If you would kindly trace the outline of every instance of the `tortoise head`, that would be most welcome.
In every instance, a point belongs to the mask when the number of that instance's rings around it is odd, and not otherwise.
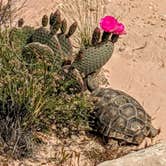
[[[148,135],[149,138],[153,138],[160,134],[160,129],[157,129],[152,126],[151,125],[150,131]]]

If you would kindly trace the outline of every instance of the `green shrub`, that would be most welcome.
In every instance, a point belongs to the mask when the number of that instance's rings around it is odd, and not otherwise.
[[[0,36],[0,122],[4,124],[1,128],[0,133],[0,142],[2,145],[0,151],[4,152],[15,158],[25,157],[32,151],[35,138],[32,133],[37,131],[46,132],[52,131],[51,125],[55,125],[57,127],[54,131],[58,137],[64,137],[79,133],[80,130],[86,130],[88,126],[88,116],[91,109],[91,103],[87,101],[87,96],[81,94],[65,93],[70,89],[71,91],[71,82],[63,79],[63,77],[55,71],[42,67],[41,68],[31,67],[32,64],[25,61],[21,54],[22,45],[20,48],[20,41],[26,41],[27,37],[23,32],[17,30],[17,36],[21,36],[17,41],[13,40],[16,50],[11,46],[9,38],[9,31],[4,31]],[[68,128],[67,134],[62,132],[64,128]],[[40,60],[36,60],[41,63],[48,63]]]

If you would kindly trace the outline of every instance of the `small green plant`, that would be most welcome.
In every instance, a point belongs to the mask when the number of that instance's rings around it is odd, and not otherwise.
[[[34,112],[35,119],[34,120],[34,125],[37,127],[38,131],[46,131],[53,130],[49,127],[54,124],[57,128],[53,129],[56,133],[57,137],[64,138],[68,137],[74,134],[79,134],[80,131],[89,129],[88,128],[88,119],[89,113],[91,109],[91,106],[87,100],[85,96],[81,96],[77,95],[73,96],[65,94],[61,95],[61,97],[58,96],[49,98],[42,110],[43,111],[38,112]]]

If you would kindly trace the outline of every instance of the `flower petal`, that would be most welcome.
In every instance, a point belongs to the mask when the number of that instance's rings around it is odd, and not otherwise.
[[[118,23],[116,19],[112,16],[106,16],[100,20],[100,25],[101,29],[105,31],[106,32],[113,32],[115,30]]]
[[[126,34],[125,27],[122,23],[118,23],[116,26],[116,28],[113,33],[116,34],[120,35],[125,34]]]

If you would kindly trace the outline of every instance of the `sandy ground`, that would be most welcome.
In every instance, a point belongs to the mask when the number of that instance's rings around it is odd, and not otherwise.
[[[166,1],[164,0],[106,0],[107,6],[107,13],[114,16],[118,17],[120,21],[124,23],[126,27],[127,35],[122,37],[116,45],[115,50],[113,56],[110,60],[104,67],[109,71],[108,75],[110,83],[113,88],[120,89],[125,91],[137,99],[144,107],[149,114],[154,118],[154,122],[153,122],[156,127],[161,128],[161,134],[159,135],[159,139],[166,139],[166,119],[165,121],[166,113]],[[39,21],[43,14],[48,14],[52,11],[55,11],[56,7],[61,4],[61,0],[40,0],[36,1],[32,0],[28,0],[26,5],[24,9],[19,12],[19,17],[24,17],[27,24],[38,26],[40,23]]]

